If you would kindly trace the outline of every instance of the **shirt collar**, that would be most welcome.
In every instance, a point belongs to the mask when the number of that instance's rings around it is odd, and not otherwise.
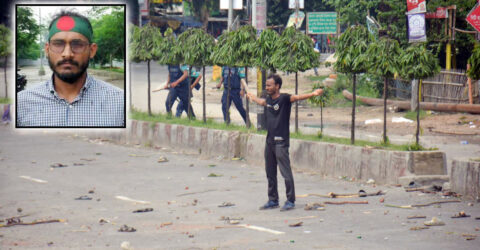
[[[95,79],[87,73],[86,81],[84,85],[80,91],[80,93],[76,100],[80,98],[91,86],[93,86]],[[52,74],[52,76],[47,82],[47,88],[48,92],[52,94],[56,97],[59,98],[59,97],[56,91],[53,84],[54,74]]]

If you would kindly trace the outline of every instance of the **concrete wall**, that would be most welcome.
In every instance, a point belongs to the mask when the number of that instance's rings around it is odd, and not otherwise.
[[[312,170],[320,174],[334,177],[341,176],[353,177],[358,180],[367,180],[371,178],[380,184],[397,184],[399,177],[406,176],[430,174],[446,174],[445,154],[441,152],[408,152],[392,151],[320,142],[315,142],[292,139],[290,144],[290,153],[292,168],[306,170]],[[220,156],[229,159],[236,157],[243,157],[248,163],[263,166],[264,162],[265,135],[242,133],[235,131],[227,131],[170,124],[154,123],[139,121],[129,121],[128,128],[124,133],[114,132],[97,136],[106,137],[120,143],[140,144],[147,146],[169,147],[181,152],[199,154],[203,157],[212,158]]]
[[[455,192],[463,195],[467,198],[476,200],[480,199],[480,162],[467,161],[457,160],[453,160],[452,165],[450,177],[451,190]]]

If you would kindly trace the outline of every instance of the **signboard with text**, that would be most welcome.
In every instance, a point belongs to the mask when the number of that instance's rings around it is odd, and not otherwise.
[[[243,1],[241,0],[233,0],[233,9],[238,10],[244,9],[243,8]],[[220,0],[220,9],[224,10],[228,10],[229,8],[229,0]]]
[[[467,16],[466,21],[470,24],[479,32],[480,32],[480,6],[478,3],[470,12]]]
[[[421,13],[425,13],[426,11],[426,4],[425,0],[407,0],[407,14]]]
[[[289,0],[289,9],[296,9],[296,2],[297,0]],[[304,0],[298,0],[299,10],[300,9],[304,9]]]
[[[335,34],[337,31],[337,13],[335,12],[311,12],[307,13],[307,33],[310,34]]]
[[[300,28],[302,24],[304,19],[305,19],[305,15],[304,12],[300,11],[297,13],[295,12],[291,14],[288,20],[286,27],[289,27],[294,26],[298,29]]]
[[[416,13],[418,14],[414,14],[408,15],[408,33],[409,41],[410,43],[419,42],[423,42],[427,40],[426,33],[425,13]]]

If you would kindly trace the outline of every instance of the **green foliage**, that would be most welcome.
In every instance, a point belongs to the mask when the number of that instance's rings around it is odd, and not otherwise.
[[[289,1],[281,0],[267,0],[267,25],[282,25],[282,26],[286,24],[291,13],[293,13],[293,10],[289,9],[288,2]]]
[[[376,75],[366,73],[366,74],[359,75],[357,81],[358,81],[357,86],[357,94],[361,96],[367,97],[376,98],[380,97],[382,92],[383,92],[383,83],[382,78]]]
[[[264,29],[256,41],[255,50],[255,65],[263,69],[268,69],[272,71],[275,69],[273,64],[272,57],[275,51],[275,45],[279,37],[278,33],[276,31],[269,29]]]
[[[215,47],[211,57],[212,62],[216,65],[223,66],[231,66],[235,64],[235,60],[230,56],[234,53],[233,42],[233,31],[228,32],[224,31],[222,35],[218,37],[218,40]]]
[[[94,61],[99,63],[102,65],[106,63],[111,63],[113,59],[124,60],[125,53],[124,48],[124,33],[125,29],[124,24],[124,13],[123,9],[118,10],[112,9],[111,14],[103,14],[97,19],[91,21],[94,33],[94,37],[93,41],[98,45],[98,49]]]
[[[417,112],[415,111],[409,111],[405,114],[404,118],[409,119],[415,121],[416,121],[417,117]],[[419,116],[420,120],[422,120],[428,116],[427,112],[424,110],[420,110]]]
[[[185,64],[195,66],[204,66],[213,65],[210,59],[215,43],[214,38],[202,29],[189,29],[181,34],[178,38],[178,44],[177,49],[181,50],[182,55]]]
[[[233,32],[232,40],[232,44],[234,53],[231,55],[235,61],[235,64],[232,66],[241,67],[251,66],[254,64],[254,60],[256,40],[256,30],[253,26],[249,25],[244,25],[238,30]]]
[[[38,25],[33,17],[33,13],[31,9],[27,7],[19,7],[17,10],[17,33],[16,42],[17,46],[16,49],[18,53],[17,56],[18,58],[27,59],[37,59],[40,55],[40,47],[37,43],[37,38],[40,32],[40,26]]]
[[[367,62],[368,58],[360,55],[365,54],[368,48],[369,44],[373,41],[373,37],[368,31],[366,27],[362,25],[357,25],[348,28],[339,38],[336,42],[336,53],[337,60],[334,65],[335,70],[338,72],[355,74],[367,71]]]
[[[402,54],[399,60],[400,68],[400,75],[403,79],[407,80],[420,79],[424,79],[434,75],[440,71],[440,68],[438,60],[432,53],[432,52],[428,50],[424,44],[416,44],[408,47]]]
[[[2,24],[0,24],[0,57],[4,57],[9,55],[10,54],[11,54],[11,30]]]
[[[380,1],[381,0],[360,0],[362,1],[354,0],[323,0],[327,5],[335,7],[335,9],[339,14],[339,20],[341,24],[353,25],[354,24],[365,24],[366,21],[365,18],[370,10],[371,15],[375,9]]]
[[[333,90],[330,88],[324,88],[321,82],[317,82],[312,85],[312,91],[313,91],[319,88],[323,88],[323,91],[324,91],[322,95],[318,96],[315,96],[308,99],[308,102],[314,105],[314,106],[318,106],[325,107],[328,102],[333,96]]]
[[[130,58],[136,61],[141,61],[156,60],[160,57],[158,56],[163,54],[161,48],[163,39],[160,30],[149,23],[141,28],[135,27],[133,31],[133,35],[131,44],[130,49]]]
[[[283,71],[292,72],[304,71],[310,69],[319,65],[319,53],[315,52],[313,48],[313,43],[311,38],[292,27],[290,27],[284,30],[284,31],[275,44],[275,52],[271,59],[275,68]]]
[[[400,45],[404,46],[408,44],[407,29],[407,25],[405,13],[407,9],[407,1],[403,0],[382,0],[377,4],[378,12],[378,20],[382,27],[382,28],[386,30],[389,37],[394,39],[398,41]]]
[[[370,44],[368,49],[366,53],[360,56],[367,57],[367,64],[368,72],[380,76],[387,78],[393,78],[395,74],[397,74],[399,70],[399,58],[402,52],[397,41],[386,37],[383,37],[378,40]]]
[[[182,63],[184,59],[183,57],[182,48],[178,43],[177,39],[176,39],[172,29],[170,27],[165,31],[163,40],[159,39],[157,41],[159,49],[157,54],[158,58],[158,63],[166,65],[178,65]],[[184,43],[184,41],[181,42]]]
[[[469,59],[468,58],[468,63],[469,63],[471,67],[470,70],[467,71],[468,76],[473,79],[480,80],[480,43],[477,42],[473,51]]]

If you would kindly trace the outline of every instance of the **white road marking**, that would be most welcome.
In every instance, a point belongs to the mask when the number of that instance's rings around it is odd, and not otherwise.
[[[150,204],[150,202],[148,201],[135,200],[128,197],[122,196],[116,196],[114,197],[120,200],[127,201],[128,201],[140,204]]]
[[[30,177],[31,176],[18,176],[21,178],[33,181],[39,183],[48,183],[48,181],[43,180]]]

